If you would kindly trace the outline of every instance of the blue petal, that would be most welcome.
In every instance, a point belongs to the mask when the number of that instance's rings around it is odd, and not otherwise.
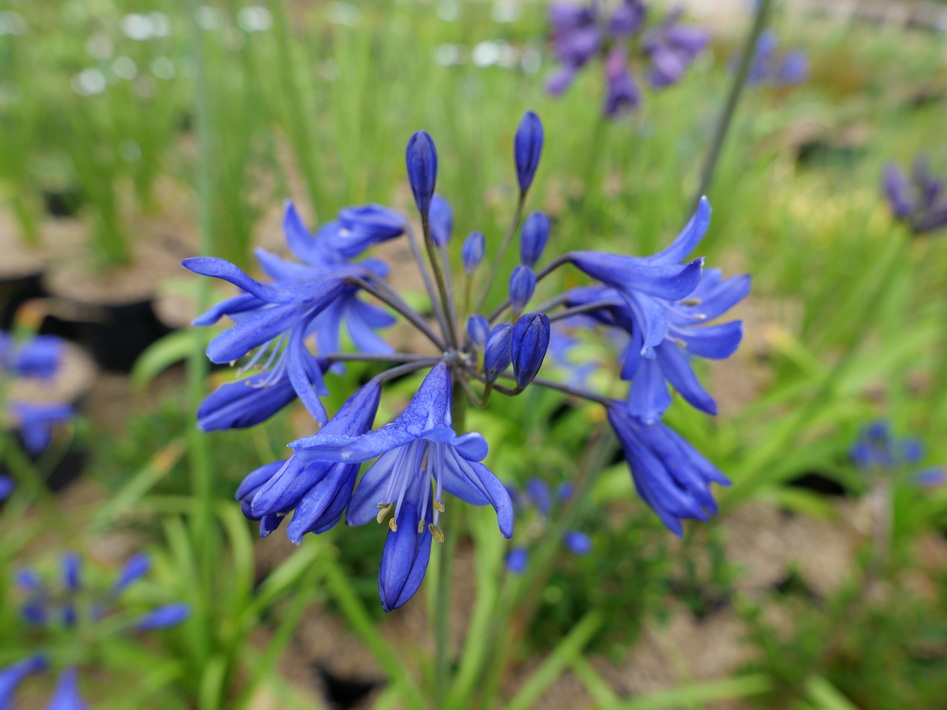
[[[291,510],[305,493],[320,483],[331,467],[331,463],[323,462],[304,463],[294,455],[257,491],[251,502],[251,510],[254,518],[261,518],[266,515],[285,512]]]
[[[60,674],[54,693],[46,710],[89,710],[79,694],[77,672],[75,668],[69,668]]]
[[[12,710],[13,696],[18,686],[26,676],[43,670],[47,667],[48,662],[45,656],[37,654],[24,659],[0,670],[0,707],[4,710]]]
[[[376,519],[379,510],[378,505],[392,502],[384,500],[384,496],[389,478],[393,473],[395,467],[401,464],[402,458],[408,454],[407,447],[398,447],[383,454],[366,472],[359,483],[353,494],[346,513],[346,524],[353,526],[363,525]]]
[[[325,392],[325,386],[320,369],[314,360],[303,342],[304,332],[303,328],[295,328],[290,337],[285,355],[288,359],[286,364],[288,377],[292,387],[311,415],[321,424],[327,424],[327,414],[320,400],[318,395]]]
[[[682,395],[687,402],[697,409],[712,415],[717,415],[717,405],[713,398],[702,386],[692,368],[687,354],[670,341],[666,341],[657,348],[660,367],[669,383]]]
[[[150,556],[144,553],[139,553],[132,556],[123,566],[116,581],[111,590],[113,594],[118,594],[130,585],[147,574],[150,569],[151,563]]]
[[[389,612],[407,603],[416,592],[423,580],[429,562],[432,534],[426,525],[419,534],[417,524],[420,519],[431,520],[434,515],[429,501],[428,510],[421,515],[416,503],[420,485],[429,485],[429,480],[424,476],[418,482],[414,483],[398,512],[398,531],[388,531],[379,570],[378,589],[383,609]]]
[[[251,294],[245,293],[224,300],[212,307],[207,311],[193,320],[193,324],[199,326],[207,326],[212,325],[225,316],[237,314],[258,309],[265,306],[266,302],[262,301]]]
[[[294,400],[296,396],[288,377],[284,376],[269,384],[270,375],[262,374],[225,384],[206,397],[199,407],[197,413],[198,427],[204,431],[251,427],[266,420]]]
[[[134,625],[135,628],[140,631],[162,628],[179,624],[186,620],[190,614],[190,605],[182,603],[173,603],[158,608],[138,618]]]
[[[255,256],[263,271],[274,280],[284,282],[296,282],[310,280],[319,276],[318,270],[310,266],[287,260],[277,255],[258,247],[254,251]]]
[[[231,283],[262,300],[270,302],[277,302],[281,300],[281,295],[279,290],[270,285],[261,283],[253,279],[237,266],[226,260],[215,257],[193,257],[182,260],[182,265],[193,272],[198,274],[221,279]]]
[[[660,419],[673,401],[665,383],[664,374],[660,365],[656,359],[642,359],[631,385],[628,400],[628,412],[633,416],[648,424],[654,423]]]
[[[590,276],[615,289],[626,299],[633,293],[639,293],[673,301],[685,298],[695,289],[699,282],[703,260],[697,259],[682,265],[661,263],[652,264],[639,258],[600,252],[580,251],[571,253],[572,262],[581,270]]]
[[[246,476],[236,491],[235,497],[238,501],[252,495],[280,470],[285,463],[284,461],[278,461],[266,464],[256,469]]]
[[[308,309],[308,305],[295,302],[291,302],[262,309],[235,323],[232,327],[213,338],[207,348],[206,354],[211,361],[218,364],[225,364],[238,360],[257,347],[268,342],[291,328]]]
[[[386,354],[395,352],[393,348],[372,329],[393,324],[396,320],[386,312],[362,302],[353,296],[347,303],[346,312],[346,321],[349,333],[356,348],[363,353],[378,354]]]
[[[702,196],[696,211],[679,235],[670,245],[660,252],[645,259],[651,263],[661,263],[676,264],[684,260],[697,246],[707,231],[710,222],[711,210],[707,196]]]
[[[355,465],[336,464],[330,468],[322,481],[300,498],[295,507],[294,515],[287,529],[288,538],[298,545],[306,532],[320,533],[333,526],[339,521],[345,508],[350,502],[359,467]]]

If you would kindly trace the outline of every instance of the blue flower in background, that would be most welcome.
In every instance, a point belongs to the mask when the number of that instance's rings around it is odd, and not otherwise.
[[[923,458],[924,452],[920,439],[913,437],[895,437],[887,420],[878,420],[861,428],[857,441],[850,450],[851,457],[858,467],[866,471],[889,470],[901,468],[918,463]]]
[[[11,494],[15,486],[13,479],[6,475],[0,474],[0,501],[7,499]]]
[[[27,596],[21,607],[21,616],[27,623],[41,627],[73,629],[84,619],[86,624],[97,624],[107,617],[111,619],[124,617],[118,627],[133,631],[155,630],[182,623],[190,614],[189,605],[180,603],[167,604],[141,614],[128,614],[118,607],[118,601],[128,587],[146,575],[150,569],[150,557],[141,553],[132,556],[120,570],[114,583],[107,591],[92,589],[83,584],[81,559],[75,553],[67,552],[61,558],[61,575],[58,584],[49,585],[31,567],[18,570],[16,584]],[[0,670],[0,710],[12,709],[15,691],[27,676],[51,670],[52,660],[43,653],[37,653]],[[60,672],[48,709],[53,710],[88,710],[79,693],[78,670],[74,667],[68,667]]]
[[[927,160],[920,156],[915,162],[910,177],[906,176],[899,165],[891,163],[886,166],[884,173],[883,188],[895,219],[904,222],[916,236],[939,231],[947,227],[947,195],[943,188],[943,180],[931,172]]]
[[[596,58],[602,58],[606,85],[604,112],[606,117],[613,118],[627,111],[635,111],[640,107],[642,92],[633,70],[634,63],[641,63],[652,88],[662,90],[678,82],[696,58],[708,45],[710,36],[705,30],[680,23],[680,11],[672,10],[654,28],[646,29],[647,8],[643,0],[622,0],[610,15],[606,12],[602,3],[595,1],[585,7],[562,2],[552,2],[549,13],[552,49],[561,66],[548,78],[547,90],[556,96],[567,89],[581,69]]]
[[[48,447],[52,439],[52,433],[55,427],[68,421],[74,417],[75,413],[72,407],[66,404],[56,403],[34,403],[22,401],[14,401],[9,403],[9,408],[15,420],[27,451],[32,454],[39,454]]]
[[[799,49],[795,49],[782,53],[778,52],[778,40],[775,33],[771,30],[764,30],[760,35],[757,41],[747,77],[748,84],[767,84],[774,87],[794,86],[803,83],[808,77],[808,59],[805,53]]]
[[[46,335],[35,336],[17,345],[12,335],[0,331],[0,367],[14,376],[50,380],[55,376],[62,362],[65,346],[64,341],[58,337]]]

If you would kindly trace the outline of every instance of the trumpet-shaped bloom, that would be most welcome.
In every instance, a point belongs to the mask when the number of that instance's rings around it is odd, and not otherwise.
[[[717,511],[717,506],[710,489],[710,483],[729,485],[729,480],[713,465],[673,430],[661,423],[646,425],[631,416],[624,403],[615,401],[607,407],[608,419],[622,446],[638,494],[655,512],[666,527],[679,537],[684,532],[680,520],[687,519],[706,520]]]
[[[290,445],[294,453],[288,461],[271,463],[250,474],[239,487],[237,496],[248,519],[261,520],[261,535],[266,536],[276,529],[284,517],[293,511],[293,517],[287,529],[288,537],[298,545],[307,532],[320,533],[336,525],[350,500],[360,464],[325,461],[312,457],[310,450],[316,450],[323,441],[333,441],[340,436],[359,436],[370,429],[378,408],[381,386],[374,379],[360,389],[317,434],[297,440]]]
[[[384,610],[389,611],[405,604],[418,589],[426,571],[432,538],[444,539],[438,524],[444,510],[443,491],[473,505],[492,505],[497,513],[500,531],[507,538],[513,534],[513,510],[508,491],[481,462],[488,450],[486,441],[477,433],[457,435],[451,427],[451,378],[446,364],[442,362],[430,371],[409,405],[397,419],[380,429],[360,435],[316,435],[306,446],[306,453],[311,459],[347,463],[359,463],[379,457],[364,475],[348,506],[347,521],[350,525],[361,525],[376,519],[380,521],[390,512],[389,529],[379,572],[379,594]]]

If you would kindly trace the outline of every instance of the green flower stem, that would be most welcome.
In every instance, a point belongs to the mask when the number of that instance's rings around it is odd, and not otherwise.
[[[513,218],[501,244],[500,248],[496,254],[491,264],[490,271],[486,281],[483,285],[480,296],[472,313],[480,313],[501,265],[503,258],[511,240],[520,222],[525,202],[526,195],[521,192],[518,199],[517,204]]]
[[[454,348],[459,347],[455,317],[451,307],[452,300],[448,286],[448,279],[445,275],[445,270],[449,269],[449,262],[442,265],[439,258],[437,246],[435,245],[430,227],[429,214],[425,212],[422,216],[422,229],[425,246],[436,284],[439,297],[438,301],[445,326],[444,335],[450,345]]]
[[[746,82],[755,52],[757,41],[766,26],[773,2],[769,0],[762,0],[758,3],[752,27],[746,38],[741,55],[740,62],[723,109],[716,125],[710,149],[702,169],[699,185],[694,197],[688,217],[695,212],[702,196],[706,195],[710,188],[719,159],[742,92]]]

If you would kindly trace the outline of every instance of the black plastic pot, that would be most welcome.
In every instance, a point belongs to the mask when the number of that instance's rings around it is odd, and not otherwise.
[[[125,373],[129,372],[137,359],[146,348],[172,330],[156,318],[151,299],[121,304],[94,305],[77,305],[77,312],[89,314],[87,319],[81,317],[75,323],[75,338],[88,349],[99,366],[106,370]]]
[[[0,276],[0,330],[7,330],[11,328],[16,311],[24,302],[34,298],[44,297],[45,293],[42,284],[42,272],[36,272],[12,276]]]

